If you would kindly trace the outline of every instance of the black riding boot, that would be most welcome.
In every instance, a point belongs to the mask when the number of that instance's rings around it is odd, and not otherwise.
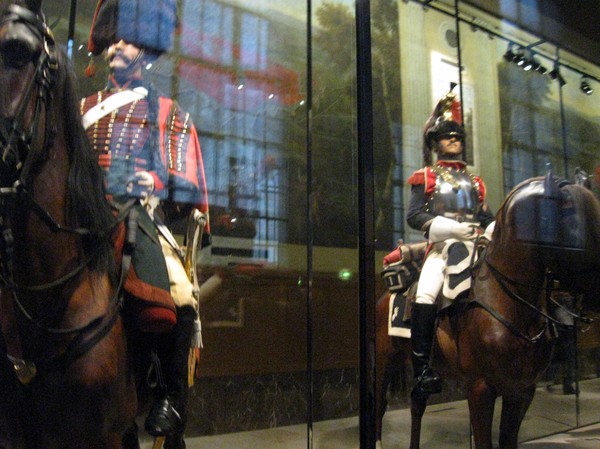
[[[437,310],[436,305],[432,304],[415,303],[412,305],[411,328],[411,338],[413,370],[416,383],[414,388],[417,392],[425,394],[441,393],[442,385],[440,377],[429,365],[431,349],[434,335]]]
[[[164,355],[161,359],[163,366],[164,381],[166,385],[166,394],[155,402],[145,421],[145,429],[151,436],[167,436],[164,449],[185,449],[183,434],[187,420],[188,376],[188,359],[194,328],[196,313],[192,307],[187,306],[178,310],[177,322],[173,331],[171,347],[163,351]]]

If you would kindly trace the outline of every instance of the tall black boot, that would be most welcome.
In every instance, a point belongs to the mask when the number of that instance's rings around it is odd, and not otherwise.
[[[416,381],[414,391],[423,394],[441,393],[442,385],[440,377],[430,366],[430,354],[434,336],[437,308],[435,304],[414,303],[412,306],[411,327],[411,338],[413,370]]]
[[[145,429],[151,436],[167,436],[164,449],[185,449],[183,434],[187,420],[187,400],[189,391],[188,380],[188,360],[191,343],[194,331],[194,323],[196,316],[195,310],[190,305],[179,309],[177,315],[177,322],[172,332],[171,347],[164,350],[161,355],[166,394],[155,402],[145,421]]]

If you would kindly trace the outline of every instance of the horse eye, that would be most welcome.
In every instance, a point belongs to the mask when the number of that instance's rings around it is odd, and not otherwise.
[[[33,61],[35,57],[39,52],[26,41],[18,39],[11,39],[4,41],[0,41],[0,51],[4,65],[11,68],[20,69],[29,63]]]

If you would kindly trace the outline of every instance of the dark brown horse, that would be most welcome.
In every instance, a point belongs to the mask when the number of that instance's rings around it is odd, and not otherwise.
[[[115,221],[102,189],[102,178],[82,128],[72,78],[67,61],[58,50],[41,12],[40,0],[13,3],[2,0],[0,4],[0,127],[1,152],[0,169],[0,292],[0,447],[8,449],[43,449],[120,448],[122,433],[135,417],[137,406],[135,386],[128,362],[128,349],[120,311],[119,272],[115,267],[111,236]]]
[[[441,313],[434,346],[434,363],[444,374],[460,381],[467,396],[474,441],[476,449],[492,449],[492,423],[495,400],[502,397],[499,449],[517,449],[520,426],[535,393],[536,382],[549,364],[553,345],[551,328],[556,324],[547,313],[547,300],[554,283],[558,282],[561,289],[584,295],[586,306],[597,309],[600,284],[600,204],[590,191],[578,185],[560,184],[549,174],[544,178],[533,178],[518,185],[507,197],[498,213],[493,238],[474,273],[474,282],[467,301],[453,306]],[[411,449],[419,448],[421,421],[428,397],[413,393],[411,404]],[[393,338],[386,336],[377,340],[378,360],[377,372],[386,372],[385,364],[390,362],[399,345],[393,345]],[[378,437],[381,437],[381,419],[385,410],[385,385],[383,375],[377,385],[378,411]],[[385,297],[379,301],[377,311],[387,317],[387,302]]]

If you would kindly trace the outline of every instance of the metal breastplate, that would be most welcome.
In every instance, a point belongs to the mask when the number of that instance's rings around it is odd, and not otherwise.
[[[435,166],[431,168],[436,175],[436,185],[433,193],[427,202],[426,207],[428,212],[437,216],[439,215],[454,219],[460,222],[475,222],[476,218],[481,206],[479,198],[479,183],[475,180],[474,176],[463,171],[439,166]]]

